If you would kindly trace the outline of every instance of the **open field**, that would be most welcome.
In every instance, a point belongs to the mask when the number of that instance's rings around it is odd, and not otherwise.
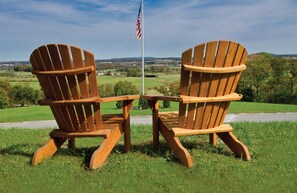
[[[253,160],[246,162],[235,158],[223,143],[213,147],[208,145],[206,136],[185,138],[181,140],[190,151],[194,161],[194,167],[190,170],[179,164],[163,140],[159,152],[151,149],[151,126],[132,126],[132,140],[133,150],[127,154],[123,154],[123,139],[114,149],[103,167],[94,171],[88,171],[87,166],[92,152],[98,144],[98,138],[76,140],[78,148],[76,152],[65,149],[61,150],[52,158],[35,167],[29,165],[35,150],[47,141],[49,130],[13,129],[0,129],[0,192],[45,192],[164,192],[225,192],[249,192],[253,193],[262,192],[297,192],[297,167],[296,134],[297,122],[275,122],[271,123],[233,123],[232,125],[235,129],[235,134],[249,147]]]
[[[0,80],[8,82],[12,84],[13,85],[21,84],[25,84],[35,89],[39,89],[41,87],[40,86],[36,77],[34,76],[29,72],[13,72],[14,76],[12,77],[6,77],[0,76]],[[166,81],[170,81],[170,82],[179,80],[180,76],[178,73],[173,74],[157,73],[157,77],[153,78],[145,78],[145,92],[148,93],[154,92],[150,90],[157,86],[163,85],[161,84]],[[136,77],[114,76],[97,76],[97,79],[98,85],[105,84],[109,83],[107,84],[115,85],[118,81],[122,81],[126,80],[132,82],[141,93],[142,83],[142,78],[140,77]],[[1,70],[0,69],[0,73],[5,71]]]
[[[27,107],[22,107],[6,109],[0,109],[0,123],[7,122],[32,121],[41,120],[50,120],[54,119],[49,107],[47,106],[31,106]],[[297,105],[275,104],[264,103],[244,102],[232,102],[229,109],[228,113],[265,113],[288,112],[297,112]],[[115,103],[102,103],[102,112],[106,114],[115,113],[121,113],[122,111],[116,108]],[[131,109],[131,116],[136,116],[151,115],[151,111],[149,109],[141,110]],[[162,100],[160,103],[160,111],[176,111],[178,108],[178,103],[171,102],[170,108],[162,108]],[[138,100],[134,101],[134,106],[138,106]]]
[[[50,120],[54,119],[49,107],[47,106],[31,106],[27,107],[22,107],[6,109],[0,109],[0,123],[7,122],[32,121],[41,120]],[[288,112],[297,112],[297,105],[275,104],[264,103],[242,102],[232,102],[229,109],[228,113],[265,113]],[[102,103],[102,112],[106,114],[115,113],[121,113],[121,110],[117,109],[114,103]],[[132,109],[131,112],[131,116],[136,116],[151,115],[151,111],[148,109],[144,110],[140,110]],[[176,111],[178,108],[178,103],[172,102],[170,108],[162,108],[162,102],[160,102],[160,111]],[[134,106],[138,106],[138,100],[135,100]]]

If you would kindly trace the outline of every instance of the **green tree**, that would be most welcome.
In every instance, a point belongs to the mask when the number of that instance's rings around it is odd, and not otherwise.
[[[11,92],[12,88],[11,84],[5,81],[1,81],[0,79],[0,87],[6,90],[6,92]]]
[[[114,88],[114,92],[115,96],[128,95],[134,94],[138,94],[139,92],[136,87],[136,86],[131,83],[131,82],[124,80],[126,81],[120,81],[115,84]],[[122,108],[122,102],[120,101],[118,101],[116,105],[118,109],[119,108]]]
[[[138,68],[128,68],[127,71],[127,77],[140,77],[141,75],[141,70]]]
[[[40,90],[34,90],[33,97],[31,101],[32,104],[37,105],[39,100],[40,100],[44,98],[44,95],[42,91]]]
[[[8,95],[8,94],[4,88],[0,87],[0,109],[3,109],[8,107],[10,103],[10,101]]]
[[[101,84],[103,85],[99,85],[99,92],[101,97],[107,97],[114,96],[114,90],[112,84]]]
[[[27,86],[19,85],[15,85],[12,89],[11,95],[12,99],[15,104],[21,104],[19,105],[24,106],[26,104],[30,104],[34,103],[36,95],[36,94],[33,88]]]
[[[264,99],[265,93],[261,92],[267,83],[268,80],[270,76],[271,70],[270,64],[273,58],[273,56],[269,54],[265,53],[261,53],[259,54],[255,54],[250,56],[246,62],[247,68],[242,74],[241,79],[239,85],[239,89],[248,88],[252,89],[255,97],[256,101],[264,101]]]
[[[295,94],[294,89],[296,76],[296,72],[293,65],[294,63],[288,59],[282,58],[276,58],[272,60],[271,65],[272,73],[267,85],[266,93],[268,94],[267,98],[267,102],[278,103],[292,103],[294,102]]]
[[[12,87],[10,83],[4,81],[0,81],[0,109],[6,108],[11,106],[10,94],[12,90]]]
[[[133,83],[128,81],[124,80],[126,81],[120,81],[115,84],[114,88],[114,92],[115,96],[126,95],[134,94],[138,94],[139,92],[136,87],[136,86],[132,84]]]
[[[157,87],[155,87],[155,91],[156,90],[161,93],[165,96],[178,96],[180,93],[180,88],[179,81],[171,82],[165,81],[161,86]],[[163,101],[163,107],[166,108],[170,107],[170,102],[168,101]]]
[[[141,109],[147,109],[149,107],[148,102],[148,101],[142,98],[142,94],[141,94],[139,99],[138,108]]]
[[[290,91],[292,96],[297,95],[297,59],[291,58],[287,60],[286,65],[286,71],[289,81],[290,87]]]

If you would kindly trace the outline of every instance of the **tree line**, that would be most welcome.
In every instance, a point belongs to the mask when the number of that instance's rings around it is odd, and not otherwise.
[[[246,63],[247,69],[242,74],[238,85],[237,92],[244,95],[243,101],[291,104],[297,104],[297,58],[275,57],[274,55],[266,53],[261,53],[250,55]],[[43,94],[41,90],[36,90],[26,85],[17,85],[13,86],[8,82],[0,81],[0,109],[18,106],[23,106],[37,103],[39,99],[43,98]],[[99,86],[100,93],[102,97],[113,96],[125,94],[137,94],[139,92],[133,84],[127,81],[119,81],[115,86],[108,84]],[[153,89],[165,95],[178,95],[179,87],[179,82],[164,82],[164,84]],[[140,73],[134,68],[130,68],[131,76]],[[169,106],[169,104],[164,104],[164,106]],[[22,68],[20,70],[28,70]]]
[[[20,107],[38,104],[38,101],[44,98],[43,93],[41,89],[34,89],[26,84],[22,85],[16,85],[12,86],[9,82],[3,81],[0,80],[0,109],[9,108],[20,106]],[[108,84],[104,84],[98,86],[101,97],[119,96],[122,95],[139,94],[139,92],[135,85],[128,81],[120,81],[114,85]],[[116,105],[117,109],[122,107],[122,102],[117,102]],[[142,109],[146,104],[139,104]]]
[[[297,104],[297,59],[294,58],[276,57],[274,55],[266,53],[250,55],[246,63],[247,68],[242,74],[238,87],[237,92],[242,93],[244,96],[243,100],[246,101],[265,102],[270,103]]]
[[[22,106],[34,104],[37,104],[39,99],[40,100],[43,96],[41,90],[33,89],[34,88],[27,86],[29,85],[18,85],[12,86],[9,82],[1,81],[0,82],[0,109],[9,108],[18,106]]]

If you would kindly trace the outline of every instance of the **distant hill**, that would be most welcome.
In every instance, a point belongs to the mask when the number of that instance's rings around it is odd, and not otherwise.
[[[108,63],[129,62],[141,62],[142,58],[140,57],[124,57],[126,58],[121,58],[103,59],[96,59],[96,62],[101,63]],[[150,64],[154,62],[171,61],[177,62],[181,60],[181,58],[179,57],[159,57],[161,58],[155,57],[145,57],[145,62],[148,64]],[[6,67],[26,65],[30,64],[30,62],[28,61],[6,61],[4,62],[0,62],[0,67]],[[297,58],[297,54],[278,54],[266,53],[272,55],[275,57],[296,58]],[[261,54],[266,52],[263,52],[259,53],[255,53],[249,55]]]
[[[276,54],[264,52],[260,52],[258,53],[254,53],[249,55],[249,56],[261,54],[266,54],[279,58],[279,57],[290,58],[297,58],[297,54]]]
[[[274,54],[275,57],[279,57],[292,58],[297,58],[297,54],[286,54],[276,55]]]
[[[124,58],[120,58],[104,59],[97,59],[96,62],[135,62],[135,61],[139,62],[143,59],[140,57],[128,57]],[[176,61],[180,60],[180,57],[164,57],[160,58],[154,57],[145,57],[144,59],[146,62],[151,61],[156,61],[165,60],[163,61],[167,60]]]

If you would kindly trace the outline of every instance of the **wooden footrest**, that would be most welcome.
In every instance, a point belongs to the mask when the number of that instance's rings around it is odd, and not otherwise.
[[[208,129],[203,129],[195,130],[180,128],[172,128],[173,133],[175,137],[182,136],[189,136],[194,135],[207,134],[216,133],[229,132],[233,131],[233,128],[228,124],[222,124],[224,125],[220,125],[220,126]]]

